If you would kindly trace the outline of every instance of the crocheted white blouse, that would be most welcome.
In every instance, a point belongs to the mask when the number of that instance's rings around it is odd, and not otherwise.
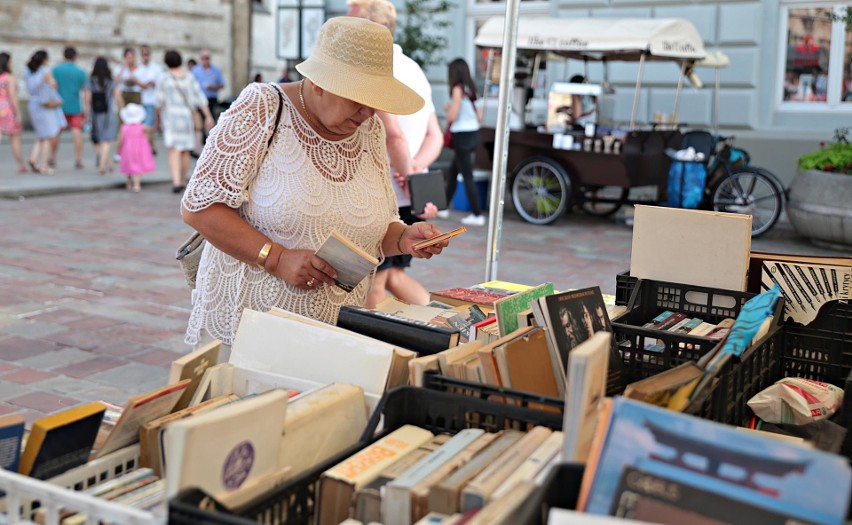
[[[245,88],[211,133],[182,200],[182,206],[194,212],[220,202],[237,209],[244,219],[274,242],[290,249],[317,249],[335,228],[379,260],[383,258],[381,244],[390,223],[399,219],[395,196],[391,187],[383,124],[376,116],[363,123],[353,135],[338,141],[327,140],[318,135],[299,114],[291,100],[284,93],[281,119],[268,153],[267,146],[279,103],[276,86],[254,83]],[[241,313],[246,308],[263,311],[276,307],[334,324],[342,305],[363,305],[372,277],[364,280],[350,294],[335,286],[323,285],[309,291],[301,290],[250,264],[243,263],[206,243],[199,267],[192,308],[185,339],[186,343],[196,346],[202,329],[227,344],[232,344]]]

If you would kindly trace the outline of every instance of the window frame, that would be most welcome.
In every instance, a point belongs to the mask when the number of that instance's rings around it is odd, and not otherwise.
[[[852,2],[844,1],[816,0],[812,1],[802,0],[792,2],[785,2],[780,5],[780,18],[778,42],[778,52],[777,69],[775,77],[774,99],[777,111],[785,113],[852,113],[852,102],[845,102],[841,100],[843,76],[843,61],[845,53],[845,39],[846,31],[842,21],[834,21],[831,30],[831,48],[828,67],[828,88],[825,102],[783,101],[785,81],[790,10],[806,8],[830,9],[837,14],[846,7],[852,8]]]

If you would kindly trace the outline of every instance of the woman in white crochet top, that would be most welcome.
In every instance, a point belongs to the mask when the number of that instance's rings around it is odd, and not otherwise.
[[[341,305],[363,305],[372,279],[365,279],[350,293],[334,285],[335,269],[314,254],[333,230],[337,230],[378,259],[399,253],[427,259],[443,250],[447,241],[416,251],[412,245],[441,233],[427,222],[407,226],[399,220],[395,196],[391,187],[384,128],[374,111],[402,114],[416,113],[425,103],[416,93],[393,77],[393,45],[391,33],[382,26],[361,18],[341,17],[329,20],[321,28],[312,57],[295,67],[306,79],[288,84],[250,84],[241,94],[212,131],[182,201],[182,218],[208,240],[200,264],[185,342],[194,345],[211,336],[230,346],[243,308],[266,311],[274,306],[334,324]],[[280,107],[281,113],[277,129],[274,124]]]

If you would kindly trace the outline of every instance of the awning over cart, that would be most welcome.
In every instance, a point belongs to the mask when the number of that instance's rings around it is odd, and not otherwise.
[[[649,53],[648,58],[701,60],[705,55],[703,40],[690,21],[679,19],[668,19],[556,18],[544,16],[520,16],[518,23],[517,49],[550,51],[568,56],[601,59],[605,56],[610,60],[637,60],[641,52]],[[500,17],[492,17],[481,27],[475,39],[475,45],[490,48],[502,48],[504,19]]]

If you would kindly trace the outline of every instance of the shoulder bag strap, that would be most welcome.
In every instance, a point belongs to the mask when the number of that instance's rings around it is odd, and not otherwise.
[[[195,111],[195,108],[189,104],[188,98],[181,87],[180,87],[176,77],[170,74],[169,76],[171,77],[175,87],[181,96],[185,104],[191,111]]]
[[[274,88],[277,94],[279,99],[279,103],[276,116],[274,125],[270,136],[267,145],[267,151],[271,147],[275,134],[280,123],[284,101],[282,92],[280,86],[272,82],[268,83]]]

